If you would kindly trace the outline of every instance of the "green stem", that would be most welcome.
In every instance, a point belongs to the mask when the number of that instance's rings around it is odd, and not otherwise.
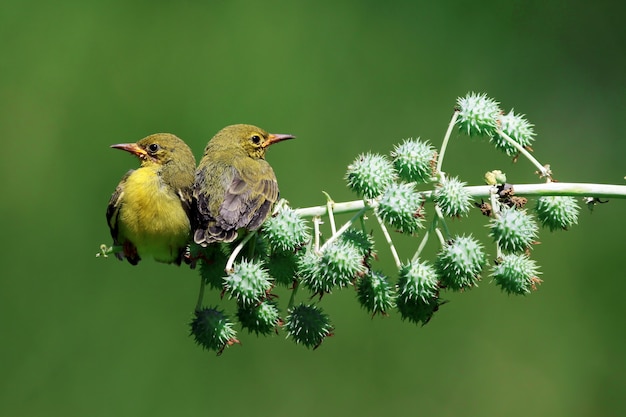
[[[441,223],[446,234],[446,237],[449,238],[451,237],[451,234],[447,226],[447,223],[445,222],[445,218],[439,206],[435,204],[435,211],[437,215],[438,221]],[[438,228],[437,227],[436,231],[440,229]],[[445,243],[445,238],[443,242]]]
[[[526,149],[501,130],[499,129],[497,132],[501,137],[505,139],[508,143],[514,147],[529,160],[532,164],[536,166],[540,173],[542,178],[545,177],[551,179],[551,172],[548,165],[541,165],[537,159]]]
[[[314,251],[319,254],[320,242],[320,238],[321,234],[320,229],[320,225],[322,222],[320,215],[315,215],[312,221],[313,221],[314,227]]]
[[[334,231],[332,236],[328,239],[320,249],[322,251],[329,245],[337,239],[343,233],[355,222],[359,219],[368,208],[367,204],[360,210],[347,222],[338,230]]]
[[[239,253],[243,248],[248,241],[255,235],[256,235],[256,231],[249,233],[238,245],[233,251],[230,256],[225,267],[225,272],[230,275],[233,271],[233,265],[236,258]]]
[[[440,244],[442,248],[446,246],[446,240],[443,235],[440,229],[439,228],[435,228],[435,233],[437,236],[439,240]]]
[[[375,216],[380,226],[386,240],[389,246],[398,269],[401,268],[401,262],[397,253],[397,252],[390,235],[383,221],[377,213],[375,213]]]
[[[331,234],[335,234],[336,232],[336,227],[335,220],[333,212],[333,206],[334,202],[328,193],[324,192],[323,192],[325,195],[327,199],[327,210],[331,228]]]
[[[424,234],[419,246],[417,250],[412,258],[412,262],[416,262],[419,258],[428,240],[430,233],[431,230],[427,230]],[[431,224],[434,225],[434,222]],[[432,226],[431,229],[433,229]]]
[[[363,233],[368,234],[366,227],[365,220],[365,216],[361,215],[359,219],[360,219],[360,223]]]
[[[500,218],[500,213],[502,208],[500,202],[498,201],[497,188],[493,185],[490,190],[490,202],[492,210],[492,216],[496,219]],[[503,255],[499,242],[496,242],[496,259],[500,259]]]
[[[290,298],[288,303],[287,310],[291,309],[294,306],[295,302],[295,297],[298,291],[299,286],[299,282],[296,280],[294,280],[293,288],[292,289]]]
[[[549,182],[551,183],[525,184],[520,184],[514,185],[515,194],[519,196],[563,196],[586,197],[613,198],[626,199],[626,185],[578,183]],[[362,199],[352,201],[333,204],[333,210],[334,214],[341,213],[355,212],[363,209],[366,205]],[[299,208],[295,210],[298,215],[305,217],[310,217],[326,215],[328,210],[326,205],[303,208]],[[489,198],[491,185],[464,187],[473,198]],[[425,199],[431,201],[435,195],[432,191],[419,191]],[[379,204],[375,201],[372,201],[367,204],[368,209],[373,209]]]
[[[437,159],[436,173],[440,173],[442,168],[443,161],[448,143],[451,136],[452,131],[456,123],[458,117],[459,111],[454,111],[452,118],[450,122],[443,141],[438,158]]]
[[[201,275],[200,280],[200,287],[197,301],[195,309],[196,313],[202,309],[202,305],[204,296],[204,292],[206,284],[204,279]]]

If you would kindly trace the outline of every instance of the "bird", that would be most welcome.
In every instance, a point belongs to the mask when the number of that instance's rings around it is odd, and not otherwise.
[[[224,127],[207,144],[195,174],[193,189],[194,208],[196,216],[193,237],[195,243],[205,247],[214,242],[233,242],[241,229],[252,231],[258,229],[271,213],[271,208],[278,198],[279,192],[276,176],[271,166],[265,159],[266,150],[270,145],[296,137],[289,134],[271,134],[256,126],[245,124],[238,124]]]
[[[106,217],[115,246],[121,246],[121,251],[115,255],[122,261],[125,257],[131,265],[137,265],[142,258],[152,256],[157,262],[180,264],[191,238],[192,200],[192,189],[196,164],[194,155],[188,145],[175,135],[167,133],[158,133],[146,137],[135,143],[124,143],[111,145],[112,148],[126,151],[138,157],[141,162],[139,169],[129,171],[124,175],[111,197],[106,210]]]

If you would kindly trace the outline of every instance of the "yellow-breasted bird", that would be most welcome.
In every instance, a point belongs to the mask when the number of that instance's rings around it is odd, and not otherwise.
[[[286,134],[270,134],[258,127],[244,124],[226,126],[209,141],[196,171],[193,192],[197,223],[194,233],[194,241],[204,247],[213,242],[231,242],[237,237],[238,229],[257,230],[270,213],[272,207],[278,198],[279,192],[275,174],[269,163],[264,159],[267,147],[275,143],[296,137]]]
[[[165,133],[157,133],[142,139],[136,143],[117,144],[110,147],[133,153],[142,161],[139,169],[128,171],[119,183],[108,204],[106,215],[115,246],[122,245],[122,252],[115,255],[122,261],[125,257],[134,266],[143,257],[152,256],[159,262],[180,264],[191,235],[192,186],[194,181],[195,159],[189,147],[180,139],[174,135]]]

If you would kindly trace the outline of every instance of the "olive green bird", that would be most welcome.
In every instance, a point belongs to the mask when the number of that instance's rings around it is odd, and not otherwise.
[[[259,228],[271,212],[272,206],[278,200],[279,191],[275,173],[265,158],[266,149],[272,144],[296,137],[286,134],[270,134],[258,127],[244,124],[226,126],[209,141],[196,171],[193,193],[196,216],[196,222],[193,241],[204,247],[213,242],[231,242],[237,237],[239,229],[255,230]]]
[[[135,143],[117,144],[110,147],[132,153],[141,160],[140,168],[128,171],[119,183],[108,204],[106,215],[115,246],[122,246],[122,251],[115,254],[121,260],[126,259],[134,266],[144,257],[152,256],[158,262],[180,264],[191,236],[192,189],[195,169],[195,159],[189,147],[180,139],[174,135],[165,133],[157,133],[149,136]]]

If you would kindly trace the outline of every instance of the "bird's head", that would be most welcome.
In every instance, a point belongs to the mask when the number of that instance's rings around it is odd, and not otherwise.
[[[210,142],[211,146],[219,149],[237,151],[242,152],[252,158],[264,158],[267,147],[275,143],[285,140],[295,138],[295,136],[287,134],[271,134],[260,128],[252,125],[238,124],[226,127],[216,134]]]
[[[141,160],[141,166],[156,166],[170,164],[170,163],[195,167],[195,159],[192,152],[185,142],[173,134],[163,133],[158,133],[146,137],[135,143],[127,143],[111,145],[112,148],[124,150],[133,154]]]

